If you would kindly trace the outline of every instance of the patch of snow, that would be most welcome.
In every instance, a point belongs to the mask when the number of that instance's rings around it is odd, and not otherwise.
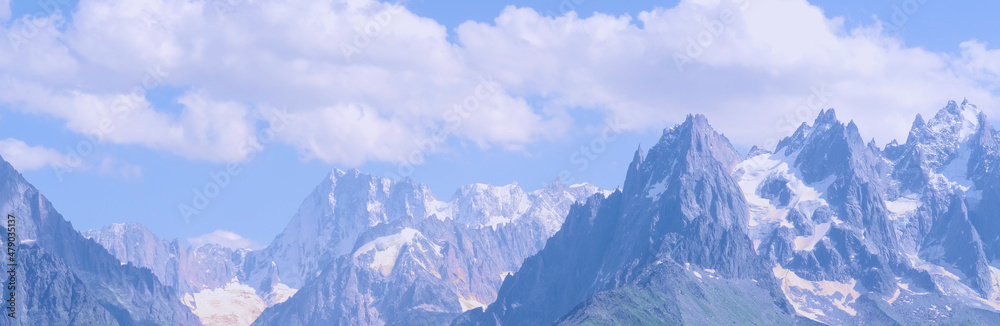
[[[236,326],[251,325],[267,306],[251,286],[233,282],[223,288],[213,289],[207,289],[194,294],[187,293],[182,300],[200,319],[203,324],[209,326],[215,326],[232,325]]]
[[[951,279],[955,281],[959,281],[963,278],[955,274],[957,271],[925,261],[918,256],[914,254],[907,254],[907,256],[914,267],[921,270],[924,270],[932,274],[944,276]]]
[[[422,304],[412,308],[415,310],[419,310],[431,312],[443,313],[447,313],[447,311],[440,307],[434,305],[426,304]]]
[[[442,221],[449,220],[454,218],[455,205],[453,203],[445,202],[434,199],[430,199],[425,202],[425,207],[427,216],[434,216],[438,219]]]
[[[466,298],[462,293],[456,293],[463,312],[478,308],[483,308],[485,309],[488,305],[484,303],[473,297]]]
[[[762,183],[771,175],[777,173],[782,173],[788,170],[787,163],[761,155],[738,164],[736,169],[744,171],[738,183],[750,207],[751,212],[750,217],[749,226],[753,227],[755,226],[776,223],[789,228],[794,227],[785,218],[787,215],[787,210],[778,208],[771,204],[770,200],[761,197],[757,194],[757,190]]]
[[[372,261],[369,266],[385,275],[389,275],[394,267],[397,259],[403,246],[413,243],[415,237],[420,233],[416,229],[406,228],[396,234],[388,236],[380,237],[361,246],[354,254],[355,258],[367,253],[373,251]]]
[[[971,155],[971,149],[962,144],[957,151],[957,156],[940,169],[937,173],[932,174],[932,180],[939,184],[943,184],[966,191],[974,187],[974,183],[967,178],[968,174],[968,165]]]
[[[807,237],[799,236],[795,238],[793,242],[795,251],[812,251],[815,245],[825,237],[831,227],[831,223],[820,223],[822,224],[815,225],[813,234]]]
[[[264,298],[265,304],[269,307],[286,301],[294,295],[299,290],[291,288],[287,285],[282,283],[277,283],[279,284],[274,285],[271,292],[267,294]]]
[[[914,295],[926,295],[930,293],[928,292],[916,292],[910,289],[909,284],[907,283],[901,283],[901,282],[897,284],[899,288],[904,290],[908,292],[909,294]]]
[[[891,305],[898,299],[901,293],[901,290],[897,287],[892,297],[887,300],[887,302]]]
[[[738,183],[747,201],[750,211],[750,219],[747,224],[750,228],[750,237],[754,240],[755,248],[759,246],[760,240],[766,237],[777,227],[795,228],[793,224],[788,221],[787,216],[791,210],[796,210],[809,218],[821,207],[829,205],[825,198],[824,193],[835,180],[836,176],[831,176],[819,182],[807,184],[801,180],[801,172],[790,166],[796,157],[787,157],[783,154],[772,155],[761,155],[744,161],[737,165],[735,171],[740,171]],[[758,193],[760,186],[771,177],[780,177],[786,180],[792,195],[787,206],[779,207],[769,199],[761,197]],[[803,243],[802,248],[808,247],[809,240],[799,239]],[[835,216],[833,216],[834,223],[843,223]],[[812,245],[819,241],[819,239],[807,239],[815,240]]]
[[[892,220],[896,220],[906,216],[911,213],[916,211],[922,204],[917,195],[911,195],[897,198],[895,201],[886,201],[885,204],[890,213],[889,218]]]
[[[665,179],[657,183],[650,186],[646,197],[657,201],[663,193],[667,188],[667,184],[666,186],[667,180]]]
[[[490,216],[486,224],[483,225],[483,227],[489,227],[496,231],[497,227],[505,225],[512,222],[512,219],[502,216]]]
[[[975,106],[967,107],[967,105],[963,105],[962,108],[961,115],[963,119],[961,128],[959,133],[959,137],[960,141],[965,141],[970,137],[975,134],[979,126],[978,119],[978,111]]]
[[[851,306],[861,294],[855,288],[858,282],[853,279],[848,283],[842,283],[831,281],[809,281],[798,276],[792,271],[785,269],[777,264],[772,270],[775,277],[781,280],[781,287],[784,293],[799,314],[809,318],[816,319],[820,316],[825,315],[820,307],[829,306],[825,304],[817,307],[811,304],[824,302],[852,316],[856,315],[857,311]]]

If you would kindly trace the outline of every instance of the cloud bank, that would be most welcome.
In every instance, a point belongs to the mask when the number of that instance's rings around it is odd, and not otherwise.
[[[518,150],[529,144],[551,141],[584,124],[572,117],[582,111],[625,121],[626,130],[641,131],[666,127],[694,111],[707,115],[715,127],[743,145],[773,143],[824,108],[835,107],[842,118],[855,119],[868,136],[883,141],[904,137],[915,114],[934,112],[949,100],[967,98],[991,115],[997,113],[1000,51],[973,39],[956,46],[956,53],[937,53],[909,46],[885,32],[881,23],[847,30],[841,18],[830,17],[804,0],[684,0],[675,8],[655,8],[632,17],[596,14],[583,20],[572,12],[556,18],[525,8],[508,7],[492,22],[468,22],[457,27],[451,39],[445,27],[431,19],[415,15],[400,5],[364,0],[334,1],[81,0],[77,8],[59,8],[44,15],[14,18],[0,33],[10,36],[0,52],[0,106],[65,122],[67,130],[108,143],[138,145],[196,160],[227,163],[247,159],[246,143],[256,141],[274,110],[289,111],[288,126],[276,135],[278,142],[296,148],[304,158],[354,167],[369,161],[414,163],[414,154],[442,151],[449,140],[504,150]],[[150,99],[162,93],[176,94],[164,103]]]

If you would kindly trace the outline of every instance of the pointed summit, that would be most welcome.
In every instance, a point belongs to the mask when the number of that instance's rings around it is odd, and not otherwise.
[[[921,114],[918,113],[912,125],[914,128],[925,125],[926,123],[924,119]]]
[[[786,156],[790,155],[801,148],[808,135],[813,129],[809,124],[803,122],[792,135],[784,138],[779,142],[774,151],[776,153],[784,152]]]
[[[981,113],[977,107],[964,99],[960,106],[956,101],[952,100],[935,114],[933,118],[926,121],[918,114],[913,124],[905,144],[905,149],[899,150],[900,154],[893,157],[896,162],[894,176],[899,179],[912,190],[919,188],[929,180],[927,173],[936,171],[956,158],[959,148],[983,132],[985,119],[981,119]]]
[[[641,144],[639,144],[634,156],[633,160],[633,164],[637,165],[635,166],[641,165],[645,155]]]
[[[656,162],[660,163],[684,156],[711,156],[730,169],[743,159],[732,146],[728,139],[713,129],[704,115],[688,115],[684,123],[665,129],[660,141],[651,148],[647,156],[643,157],[642,171],[649,170],[651,162]]]
[[[693,115],[689,114],[686,119],[685,125],[689,123],[693,126],[700,130],[712,129],[708,122],[708,119],[702,114],[695,114]]]
[[[825,110],[821,110],[821,111],[814,123],[814,126],[817,126],[833,123],[838,121],[835,110],[832,108]]]
[[[628,168],[626,175],[625,182],[623,186],[625,190],[634,191],[640,191],[644,185],[641,180],[644,180],[641,176],[642,167],[644,159],[644,153],[641,144],[640,144],[634,155],[633,159]]]
[[[556,178],[549,182],[544,188],[550,191],[562,191],[568,187],[568,186],[564,181],[562,177],[556,177]]]
[[[698,114],[691,116],[689,115],[687,121],[681,126],[682,130],[679,135],[681,139],[691,146],[687,149],[695,154],[711,156],[730,169],[743,159],[732,146],[728,139],[713,129],[704,115]]]
[[[874,138],[873,138],[868,142],[867,146],[872,152],[877,154],[882,152],[881,148],[879,148]]]
[[[755,145],[748,152],[746,156],[747,159],[755,157],[762,155],[768,155],[773,153],[768,150],[764,149],[762,149]]]
[[[958,110],[959,106],[958,103],[954,100],[949,100],[944,109],[944,110],[951,111],[953,112]],[[967,103],[965,102],[963,102],[963,105]]]
[[[931,129],[929,133],[936,134],[939,138],[942,136],[947,139],[957,138],[956,140],[961,142],[972,136],[979,127],[979,121],[978,116],[980,112],[976,106],[965,101],[960,105],[954,101],[949,101],[948,105],[940,110],[926,125]]]
[[[794,165],[799,168],[806,182],[818,182],[829,176],[834,175],[848,174],[852,171],[863,172],[866,178],[875,178],[878,174],[877,170],[883,168],[878,166],[880,162],[861,137],[857,124],[850,120],[846,125],[837,119],[834,109],[828,109],[819,114],[812,129],[801,141],[795,142],[798,147],[790,147],[786,154],[790,156],[797,152],[792,150],[797,148],[798,153]],[[798,132],[792,137],[799,137]]]

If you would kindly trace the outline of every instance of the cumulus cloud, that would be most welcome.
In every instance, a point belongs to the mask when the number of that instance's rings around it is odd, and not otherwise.
[[[40,169],[58,164],[65,164],[65,157],[60,153],[52,149],[40,146],[31,146],[20,140],[11,138],[7,138],[0,140],[0,155],[16,169],[20,171],[28,171]]]
[[[188,242],[195,248],[208,244],[213,244],[232,249],[247,249],[256,250],[264,248],[264,246],[253,241],[245,238],[240,235],[230,231],[222,230],[216,230],[217,231],[197,237],[188,239]]]
[[[493,23],[466,23],[457,29],[459,42],[479,69],[492,74],[516,96],[546,93],[553,104],[568,107],[589,107],[623,117],[634,128],[659,128],[692,112],[705,113],[717,128],[744,144],[762,144],[790,134],[799,123],[812,119],[821,108],[836,108],[842,118],[857,120],[866,134],[884,141],[905,136],[915,113],[930,113],[945,105],[947,100],[967,97],[992,113],[999,103],[994,91],[998,81],[995,62],[996,50],[987,51],[981,43],[963,44],[960,58],[908,47],[883,32],[880,24],[846,31],[841,19],[825,17],[822,11],[804,1],[772,1],[688,0],[671,9],[656,9],[639,14],[636,19],[598,14],[583,20],[574,15],[547,18],[530,9],[508,7]]]
[[[10,19],[11,13],[10,0],[0,0],[0,23],[4,23],[8,21]]]
[[[483,147],[516,150],[527,144],[554,139],[582,123],[573,119],[573,111],[595,111],[636,131],[667,127],[692,112],[705,113],[716,127],[744,145],[772,142],[824,108],[836,107],[842,118],[857,120],[866,134],[883,141],[904,136],[915,113],[931,113],[951,99],[968,98],[991,114],[997,106],[998,51],[974,40],[958,45],[955,56],[906,46],[877,24],[848,30],[840,18],[830,17],[804,0],[685,0],[672,9],[653,8],[634,17],[596,14],[583,20],[573,13],[558,17],[545,16],[531,9],[508,7],[493,22],[468,22],[458,27],[452,43],[444,26],[398,5],[369,0],[247,1],[219,8],[216,1],[186,0],[134,1],[118,0],[81,0],[68,20],[59,15],[16,20],[0,32],[15,36],[16,46],[0,47],[0,103],[20,111],[63,120],[69,130],[110,143],[140,145],[197,160],[228,162],[247,159],[246,142],[256,142],[263,122],[275,108],[289,111],[288,127],[274,133],[275,139],[298,150],[303,158],[354,166],[369,161],[412,162],[414,155],[440,151],[453,139]],[[148,94],[165,87],[180,91],[173,103],[151,103]]]
[[[214,161],[238,161],[248,156],[242,145],[253,136],[266,108],[285,108],[297,118],[279,139],[301,151],[304,157],[355,166],[369,160],[401,162],[424,139],[444,128],[454,107],[464,105],[488,77],[464,64],[461,51],[448,41],[445,28],[432,20],[414,15],[401,6],[372,1],[248,2],[218,11],[209,2],[176,0],[156,1],[83,0],[74,14],[71,25],[65,29],[49,28],[25,40],[18,51],[0,52],[12,73],[3,82],[0,100],[19,110],[65,119],[68,128],[82,134],[99,134],[114,143],[143,145],[195,159]],[[476,99],[476,114],[460,117],[463,123],[447,134],[483,146],[516,147],[553,136],[566,123],[561,115],[544,113],[494,86],[488,96]],[[163,85],[187,90],[178,101],[183,109],[178,113],[153,106],[144,94]],[[94,132],[107,119],[116,122],[112,132]],[[117,114],[115,109],[126,100],[131,104],[127,114]],[[19,31],[33,22],[19,20],[9,30]],[[150,70],[158,73],[150,81]]]

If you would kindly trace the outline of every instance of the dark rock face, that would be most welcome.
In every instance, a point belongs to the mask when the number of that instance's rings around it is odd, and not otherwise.
[[[750,158],[756,157],[762,155],[768,155],[773,154],[770,150],[764,149],[757,146],[753,146],[748,152],[748,153],[745,158],[749,159]]]
[[[0,194],[20,194],[9,208],[30,217],[25,234],[38,245],[27,245],[25,257],[40,267],[36,285],[61,296],[27,302],[31,323],[72,324],[79,320],[107,324],[188,324],[191,315],[178,312],[175,288],[193,287],[183,279],[197,277],[200,284],[224,284],[231,275],[263,292],[292,283],[300,290],[290,299],[266,309],[255,325],[381,325],[776,324],[780,325],[837,324],[894,325],[923,324],[1000,324],[1000,271],[993,264],[1000,256],[1000,136],[973,104],[951,102],[930,120],[918,116],[905,143],[893,141],[880,150],[873,141],[865,142],[856,124],[840,122],[832,109],[822,111],[812,125],[804,123],[771,152],[754,147],[745,159],[701,116],[689,116],[683,124],[665,130],[659,142],[646,153],[640,146],[626,172],[622,189],[609,194],[557,185],[531,195],[516,187],[469,186],[459,190],[451,203],[436,201],[424,187],[407,180],[396,182],[357,172],[335,171],[305,202],[292,222],[267,250],[249,253],[208,246],[187,253],[174,242],[159,241],[139,227],[126,233],[106,230],[91,236],[111,251],[111,255],[73,231],[31,187],[20,181],[0,183]],[[118,265],[115,257],[149,267],[155,272]],[[67,312],[59,315],[38,315],[44,308]],[[213,271],[200,277],[185,265]],[[125,247],[134,240],[142,246]]]
[[[1000,259],[1000,219],[996,218],[1000,215],[1000,171],[1000,137],[983,113],[978,116],[979,127],[969,143],[971,151],[967,169],[967,178],[973,182],[974,188],[968,197],[970,204],[970,219],[976,227],[986,247],[987,258],[991,260]]]
[[[33,245],[27,245],[20,248],[19,257],[21,266],[28,267],[23,269],[24,273],[21,277],[22,283],[16,293],[21,308],[28,312],[19,312],[16,319],[20,325],[72,325],[78,323],[85,323],[97,325],[123,325],[125,320],[120,321],[93,296],[89,292],[83,283],[61,260]],[[45,293],[49,295],[38,296],[37,293]]]
[[[235,250],[214,245],[206,245],[192,249],[181,247],[178,242],[160,239],[138,224],[116,224],[87,234],[124,262],[153,270],[160,282],[175,285],[176,294],[208,324],[229,325],[235,322],[252,322],[262,310],[295,295],[295,302],[268,310],[259,323],[282,324],[285,320],[308,324],[324,322],[358,325],[411,324],[418,320],[433,324],[446,323],[462,312],[493,301],[503,278],[517,270],[524,259],[540,250],[548,237],[560,227],[571,204],[600,190],[588,184],[570,185],[554,182],[544,189],[528,193],[515,184],[506,186],[472,185],[461,188],[450,202],[437,201],[426,187],[408,180],[394,181],[355,171],[348,172],[335,170],[304,202],[293,220],[268,248],[259,251]],[[303,305],[311,308],[288,308],[292,305]],[[365,317],[349,312],[363,310]]]
[[[987,297],[993,292],[989,267],[985,254],[983,244],[975,228],[968,217],[968,213],[963,196],[955,196],[947,212],[930,231],[921,247],[920,255],[923,259],[933,262],[939,261],[950,266],[954,266],[967,276],[966,281],[972,289]]]
[[[781,140],[776,147],[775,153],[782,153],[786,156],[790,156],[801,149],[806,139],[807,135],[811,133],[813,127],[803,122],[792,135]],[[821,117],[823,114],[821,111]]]
[[[255,323],[261,325],[445,325],[464,311],[484,306],[495,299],[503,279],[519,269],[524,259],[538,252],[552,234],[559,229],[571,205],[600,191],[591,185],[566,185],[556,181],[543,189],[528,193],[515,184],[506,186],[472,185],[460,188],[449,202],[437,201],[425,187],[408,180],[392,181],[357,172],[336,171],[330,181],[317,188],[316,195],[307,199],[298,215],[268,249],[248,256],[247,274],[252,282],[255,278],[255,267],[265,263],[276,264],[280,279],[284,282],[282,275],[302,275],[302,287],[290,300],[267,308]],[[329,229],[334,232],[304,228],[329,223],[340,225]],[[318,234],[313,238],[303,239],[302,232]],[[380,197],[385,192],[402,195]],[[281,274],[282,267],[294,269]]]
[[[837,119],[835,110],[822,111],[812,126],[803,127],[796,134],[782,141],[777,151],[793,159],[790,165],[800,171],[802,181],[807,184],[829,185],[824,189],[815,189],[825,194],[829,205],[817,208],[807,220],[801,211],[793,210],[787,216],[802,236],[812,231],[802,232],[803,226],[831,223],[825,237],[815,245],[815,250],[794,253],[787,248],[792,240],[788,234],[771,240],[766,245],[777,245],[773,248],[763,247],[780,261],[785,261],[799,273],[811,276],[816,280],[845,280],[856,278],[866,289],[880,293],[891,293],[896,287],[893,272],[903,260],[899,257],[897,236],[884,203],[885,183],[891,167],[880,157],[880,153],[864,143],[854,122],[845,125]],[[762,190],[774,188],[772,178],[762,183]]]
[[[497,301],[486,309],[486,314],[479,316],[473,322],[477,324],[491,324],[491,319],[503,324],[544,324],[553,322],[598,291],[606,289],[606,285],[598,282],[603,261],[608,255],[614,240],[614,231],[621,226],[616,218],[621,209],[622,193],[617,191],[606,199],[592,198],[580,206],[574,206],[561,230],[549,240],[545,248],[536,255],[526,260],[519,271],[506,279],[499,292]]]
[[[496,229],[471,227],[454,221],[428,219],[420,222],[405,220],[365,232],[358,241],[353,254],[340,257],[286,302],[267,309],[255,323],[262,325],[323,325],[330,324],[353,325],[436,325],[447,324],[461,312],[472,308],[469,304],[485,298],[494,298],[500,283],[493,280],[502,275],[508,275],[519,268],[521,261],[541,248],[542,230],[538,225],[506,225]],[[385,248],[382,243],[391,243],[402,237],[407,238],[396,247]],[[398,253],[390,262],[379,258],[386,252]],[[392,266],[383,265],[373,269],[371,264],[388,264]]]
[[[998,201],[1000,194],[996,189],[1000,174],[992,167],[999,161],[997,153],[997,136],[987,117],[966,101],[960,104],[953,101],[926,122],[918,115],[905,145],[891,144],[886,147],[886,157],[895,164],[892,175],[901,193],[920,193],[920,205],[909,224],[905,226],[902,236],[915,242],[921,259],[935,263],[963,274],[961,282],[984,298],[991,298],[996,292],[994,285],[997,281],[991,274],[988,263],[997,258],[997,223],[995,217],[1000,211]]]
[[[792,197],[792,189],[788,186],[789,180],[781,176],[771,176],[757,189],[757,193],[762,197],[775,201],[775,206],[786,206],[789,204]]]
[[[178,297],[198,292],[206,288],[213,289],[225,287],[232,280],[240,275],[242,264],[250,250],[225,248],[211,243],[197,248],[187,248],[181,245],[178,240],[168,241],[160,238],[140,224],[132,223],[110,225],[100,230],[84,232],[85,236],[101,245],[120,261],[137,267],[150,269],[160,282],[175,289]]]
[[[561,320],[566,323],[593,319],[598,312],[607,311],[621,300],[647,306],[639,309],[649,313],[629,319],[627,312],[609,312],[611,320],[663,323],[685,321],[689,318],[677,313],[684,307],[668,306],[664,303],[680,298],[687,291],[660,292],[666,284],[677,282],[687,267],[709,270],[723,278],[753,283],[751,293],[776,294],[778,290],[766,267],[760,262],[746,233],[748,209],[736,181],[730,176],[732,169],[741,159],[725,138],[712,130],[703,116],[691,116],[685,123],[665,131],[661,141],[644,156],[637,154],[627,174],[624,192],[617,192],[606,198],[593,198],[584,205],[573,207],[562,229],[548,242],[544,250],[527,260],[519,271],[504,282],[497,300],[484,311],[470,313],[457,320],[456,324],[547,324]],[[792,319],[782,298],[772,297],[749,304],[751,310],[768,311]],[[760,285],[749,280],[760,277]],[[695,285],[691,291],[706,290]]]
[[[855,123],[841,123],[832,109],[823,111],[812,125],[802,124],[794,134],[780,142],[773,155],[757,149],[741,164],[723,137],[712,131],[702,117],[691,117],[684,123],[666,131],[660,142],[644,155],[640,147],[627,171],[623,190],[573,208],[564,226],[538,254],[526,260],[522,268],[504,282],[497,300],[486,309],[470,311],[452,322],[457,325],[582,324],[735,324],[757,323],[908,324],[919,321],[989,324],[1000,320],[1000,313],[978,302],[996,299],[997,280],[989,263],[994,252],[991,246],[1000,236],[999,217],[998,138],[986,118],[967,103],[952,103],[927,122],[918,116],[906,144],[893,142],[880,150],[873,141],[864,142]],[[685,308],[682,301],[728,307],[706,316]],[[745,305],[736,305],[713,297],[717,285]],[[734,318],[727,311],[754,311]],[[707,282],[701,275],[710,272],[715,282]]]
[[[45,198],[5,161],[0,160],[0,200],[4,209],[17,217],[19,225],[17,234],[25,255],[18,257],[39,264],[25,269],[22,280],[39,286],[24,287],[20,296],[27,299],[18,303],[22,317],[16,322],[26,325],[46,324],[51,325],[104,324],[137,325],[200,325],[198,319],[174,294],[174,290],[160,283],[150,271],[122,264],[97,243],[85,238],[54,210]],[[40,279],[26,280],[27,276]],[[52,281],[43,285],[42,280]],[[69,310],[47,310],[60,308]]]

